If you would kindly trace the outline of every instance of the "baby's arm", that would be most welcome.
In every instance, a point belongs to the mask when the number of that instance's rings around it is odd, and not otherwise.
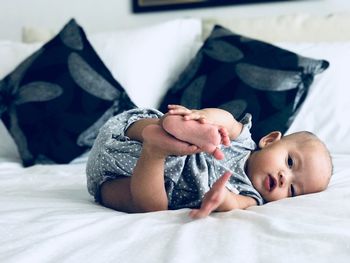
[[[198,110],[192,109],[187,109],[186,107],[179,105],[169,105],[168,108],[169,110],[167,114],[179,115],[183,116],[185,120],[196,120],[202,123],[209,123],[223,127],[227,130],[230,140],[236,139],[241,132],[243,125],[234,118],[230,112],[217,108],[207,108]]]
[[[226,172],[214,183],[212,188],[206,193],[204,197],[200,209],[193,209],[190,213],[190,217],[195,219],[202,218],[207,216],[214,211],[219,212],[223,212],[230,211],[234,209],[245,209],[251,206],[258,205],[255,199],[251,197],[235,194],[229,191],[225,186],[231,175],[229,172]]]

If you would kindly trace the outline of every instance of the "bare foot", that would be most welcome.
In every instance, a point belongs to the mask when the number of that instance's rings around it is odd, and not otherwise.
[[[165,132],[161,126],[157,125],[149,125],[143,129],[142,134],[144,144],[146,144],[156,149],[157,153],[164,156],[173,155],[188,155],[193,154],[198,152],[198,147],[190,144],[186,142],[181,141],[177,139]]]
[[[163,128],[170,134],[179,140],[184,141],[197,146],[203,151],[212,154],[215,158],[220,160],[224,158],[222,151],[218,147],[222,140],[220,127],[207,123],[201,123],[195,120],[184,120],[183,116],[177,115],[168,115],[163,119],[162,124]]]

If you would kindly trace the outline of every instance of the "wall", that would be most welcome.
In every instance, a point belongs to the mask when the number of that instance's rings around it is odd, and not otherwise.
[[[307,13],[314,13],[326,14],[332,12],[350,11],[350,0],[307,0],[291,1],[275,3],[242,5],[225,7],[196,9],[177,11],[172,11],[142,14],[133,14],[131,11],[131,0],[1,0],[0,19],[0,39],[20,40],[21,36],[21,29],[24,25],[57,30],[71,17],[75,17],[88,33],[115,29],[120,28],[126,28],[153,23],[179,17],[189,17],[234,16],[238,17],[263,16],[296,13],[300,12]]]

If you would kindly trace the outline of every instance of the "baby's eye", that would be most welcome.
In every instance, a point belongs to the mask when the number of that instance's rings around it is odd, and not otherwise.
[[[295,189],[293,185],[291,185],[291,197],[295,197]]]
[[[287,163],[289,168],[292,168],[293,166],[293,159],[289,156],[288,155]]]

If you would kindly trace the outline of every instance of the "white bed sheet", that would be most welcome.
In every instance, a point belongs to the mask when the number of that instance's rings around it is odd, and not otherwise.
[[[188,216],[189,209],[143,214],[127,214],[111,210],[97,205],[87,193],[86,187],[84,162],[70,165],[38,165],[23,169],[18,162],[9,160],[0,162],[0,262],[172,262],[339,262],[348,262],[350,255],[350,142],[348,135],[350,131],[349,115],[350,93],[348,86],[348,63],[350,56],[350,43],[339,43],[335,44],[308,44],[300,45],[280,44],[307,55],[320,56],[330,60],[331,67],[316,79],[307,98],[289,131],[308,129],[315,132],[329,144],[334,161],[335,171],[329,187],[325,192],[272,202],[263,206],[223,213],[215,213],[202,220],[191,220]]]
[[[350,247],[350,189],[350,157],[338,155],[334,158],[336,170],[331,186],[323,193],[287,199],[242,211],[240,210],[224,213],[216,213],[205,219],[192,221],[188,216],[189,209],[143,214],[124,214],[96,205],[86,191],[84,164],[70,165],[36,166],[24,169],[16,163],[0,163],[1,178],[0,185],[0,262],[161,262],[314,262],[329,262],[331,256],[333,262],[348,262]]]

